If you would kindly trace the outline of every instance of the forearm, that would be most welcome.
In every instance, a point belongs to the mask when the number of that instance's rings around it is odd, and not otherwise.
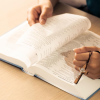
[[[59,1],[57,0],[39,0],[39,4],[47,2],[51,2],[53,7],[55,6],[55,4]]]

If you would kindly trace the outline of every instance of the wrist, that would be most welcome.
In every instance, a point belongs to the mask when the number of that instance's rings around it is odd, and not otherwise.
[[[39,5],[43,4],[41,5],[45,4],[50,5],[52,5],[53,8],[55,5],[58,1],[59,0],[39,0]]]
[[[43,0],[45,1],[41,0],[40,0],[39,4],[42,8],[49,9],[53,11],[53,6],[51,2],[49,1],[51,0]]]

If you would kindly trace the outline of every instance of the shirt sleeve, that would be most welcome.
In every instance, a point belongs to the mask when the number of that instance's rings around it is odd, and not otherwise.
[[[90,13],[98,17],[100,17],[100,0],[87,0],[86,3],[87,1],[87,6]]]

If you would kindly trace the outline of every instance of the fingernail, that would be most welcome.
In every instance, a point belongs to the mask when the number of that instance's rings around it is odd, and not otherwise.
[[[76,49],[78,48],[74,48],[73,51]]]
[[[73,51],[81,51],[81,48],[74,48]]]
[[[75,53],[75,57],[77,54],[78,53]]]
[[[41,19],[40,22],[41,24],[45,24],[45,20],[43,19]]]

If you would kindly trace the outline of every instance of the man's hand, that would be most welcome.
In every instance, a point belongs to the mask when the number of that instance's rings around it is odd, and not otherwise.
[[[97,52],[94,51],[100,51],[100,48],[94,47],[84,47],[80,48],[74,49],[75,54],[75,58],[73,62],[73,64],[74,64],[76,69],[78,70],[82,67],[84,66],[82,65],[85,65],[89,57],[89,53],[91,50],[92,54],[91,56],[86,70],[89,72],[86,76],[87,76],[93,79],[97,79],[100,78],[100,54]]]
[[[34,6],[30,8],[29,9],[27,13],[27,19],[30,26],[32,26],[34,24],[39,22],[41,24],[45,24],[46,21],[48,17],[51,17],[53,12],[53,7],[51,2],[49,1],[46,2],[42,4],[38,4],[37,6]]]

